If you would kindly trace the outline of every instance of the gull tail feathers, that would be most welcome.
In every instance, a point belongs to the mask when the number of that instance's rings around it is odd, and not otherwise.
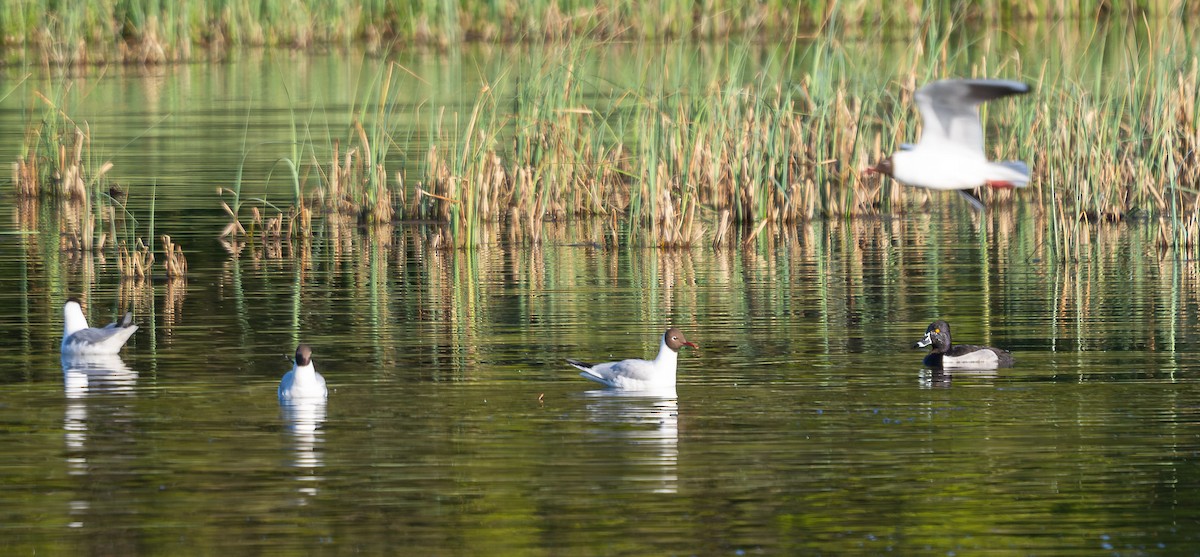
[[[1026,187],[1030,179],[1030,170],[1028,165],[1022,161],[999,161],[992,164],[998,169],[996,181],[1004,182],[1013,187]]]
[[[584,378],[609,387],[615,387],[616,385],[612,380],[603,376],[594,369],[595,365],[572,359],[565,359],[568,363],[581,371],[580,376]]]

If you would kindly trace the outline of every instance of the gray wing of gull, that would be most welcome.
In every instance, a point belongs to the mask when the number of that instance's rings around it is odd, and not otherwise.
[[[125,327],[116,327],[111,325],[104,328],[89,328],[78,331],[72,334],[69,339],[69,343],[86,343],[95,345],[100,344],[113,337],[125,333],[133,334]]]
[[[1028,93],[1031,89],[1024,83],[1006,80],[966,79],[962,80],[942,80],[925,85],[916,92],[915,97],[924,125],[920,142],[950,142],[964,145],[982,153],[984,148],[984,132],[979,116],[978,105],[986,101],[1011,95]]]
[[[653,362],[642,359],[628,359],[612,363],[608,368],[604,370],[605,375],[612,377],[618,376],[641,381],[651,380],[655,377]]]
[[[655,378],[653,363],[643,359],[628,359],[620,361],[597,364],[588,366],[573,359],[567,361],[583,371],[582,376],[610,386],[618,386],[618,378],[640,381],[649,381]]]

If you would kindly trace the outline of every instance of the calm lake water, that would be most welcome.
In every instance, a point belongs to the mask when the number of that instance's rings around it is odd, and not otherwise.
[[[550,224],[541,247],[496,243],[471,254],[427,249],[423,224],[364,230],[323,224],[309,244],[222,246],[216,188],[232,182],[243,147],[286,138],[295,105],[344,111],[363,58],[333,53],[309,57],[287,54],[141,71],[119,69],[80,78],[80,107],[135,206],[146,206],[150,185],[159,189],[157,230],[181,238],[190,263],[187,282],[120,282],[112,258],[85,261],[60,252],[54,203],[31,210],[0,196],[0,416],[0,545],[6,554],[178,555],[182,554],[643,555],[870,554],[1194,554],[1200,552],[1200,266],[1159,255],[1152,233],[1143,226],[1097,227],[1079,262],[1051,261],[1033,210],[1020,206],[973,215],[955,195],[936,196],[929,210],[891,218],[817,222],[731,250],[603,248],[603,224]],[[682,353],[677,398],[618,396],[583,380],[563,360],[652,356],[667,325],[679,326],[701,349]],[[60,360],[61,304],[69,295],[82,296],[92,324],[103,324],[131,305],[141,328],[119,358],[84,362]],[[1013,350],[1017,367],[992,373],[934,374],[911,345],[937,317],[952,323],[956,340]],[[327,405],[280,408],[274,392],[298,341],[308,343],[332,390]],[[438,74],[438,56],[428,54],[416,73],[442,76],[428,93],[471,101],[473,68],[463,58]],[[15,157],[29,96],[5,100],[0,155]],[[276,153],[262,146],[248,168],[260,190]]]

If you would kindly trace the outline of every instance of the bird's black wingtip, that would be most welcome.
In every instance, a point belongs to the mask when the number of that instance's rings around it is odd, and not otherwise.
[[[573,359],[567,358],[566,362],[573,366],[583,369],[589,369],[593,367],[593,364],[588,363]]]

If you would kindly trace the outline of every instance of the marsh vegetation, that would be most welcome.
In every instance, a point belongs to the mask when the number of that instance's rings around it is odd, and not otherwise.
[[[1034,181],[1026,191],[981,191],[990,206],[1025,204],[1044,229],[1055,259],[1073,260],[1097,228],[1133,218],[1152,222],[1164,251],[1192,253],[1200,223],[1197,108],[1197,43],[1182,20],[1168,17],[1071,19],[1055,24],[1023,19],[1021,36],[976,33],[997,23],[974,23],[967,17],[932,19],[910,26],[899,17],[877,41],[864,39],[861,25],[828,21],[811,35],[785,34],[782,46],[767,49],[744,37],[720,48],[686,41],[655,47],[588,42],[538,43],[473,80],[465,103],[443,104],[421,92],[427,79],[393,57],[364,56],[345,111],[315,104],[305,111],[292,107],[285,133],[253,142],[243,128],[242,163],[213,202],[229,215],[222,237],[300,238],[311,233],[313,219],[334,218],[370,225],[415,221],[442,223],[429,239],[436,247],[473,248],[500,239],[537,244],[547,223],[593,218],[604,224],[594,242],[607,245],[728,246],[768,233],[792,234],[797,224],[814,219],[896,215],[955,200],[859,173],[860,169],[918,136],[920,125],[911,95],[922,83],[948,76],[998,76],[1030,82],[1035,94],[985,107],[989,156],[1030,161]],[[71,228],[73,249],[90,250],[121,233],[110,222],[123,208],[110,193],[112,164],[92,154],[89,123],[76,123],[69,112],[80,87],[66,76],[36,85],[14,85],[34,106],[12,179],[19,195],[29,198],[51,196],[85,206]],[[613,54],[639,60],[616,73],[597,70]],[[271,168],[247,174],[245,160],[273,156]],[[276,184],[259,197],[242,194],[246,182]],[[127,231],[124,249],[136,260],[137,243]]]
[[[820,0],[747,2],[666,0],[604,0],[589,2],[558,0],[463,2],[452,0],[415,0],[407,2],[332,0],[321,2],[254,1],[245,0],[160,2],[149,0],[91,0],[69,3],[38,0],[6,3],[0,10],[0,29],[6,46],[22,46],[22,51],[9,50],[5,60],[14,63],[36,59],[51,64],[159,63],[225,58],[235,48],[267,46],[298,49],[363,43],[370,51],[382,51],[396,44],[447,48],[467,42],[532,42],[574,40],[620,40],[707,39],[753,34],[818,34],[826,26],[846,26],[862,37],[899,25],[923,25],[933,22],[955,20],[983,23],[1005,23],[1103,17],[1183,17],[1200,11],[1195,4],[1178,0],[1142,0],[1116,3],[1105,0],[1062,2],[1047,0],[938,0],[912,4],[858,0],[835,2]]]

